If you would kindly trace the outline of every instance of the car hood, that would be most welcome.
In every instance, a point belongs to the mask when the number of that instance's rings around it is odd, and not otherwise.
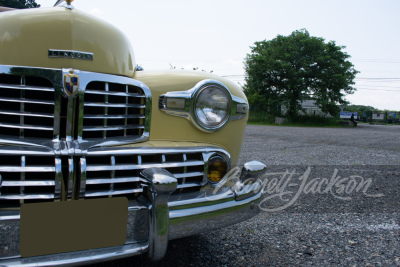
[[[120,30],[98,18],[75,9],[70,9],[63,7],[41,8],[23,10],[18,10],[0,13],[0,64],[51,68],[75,68],[81,70],[120,75],[132,77],[135,70],[135,61],[132,47],[128,39]],[[93,53],[93,60],[74,57],[49,57],[49,50],[73,51],[89,53]]]

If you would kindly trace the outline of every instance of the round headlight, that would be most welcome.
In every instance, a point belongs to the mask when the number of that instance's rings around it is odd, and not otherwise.
[[[200,89],[195,99],[194,108],[194,113],[197,123],[204,128],[208,130],[213,130],[217,129],[221,127],[225,124],[229,117],[230,113],[230,101],[231,101],[229,93],[223,88],[217,85],[208,85]]]

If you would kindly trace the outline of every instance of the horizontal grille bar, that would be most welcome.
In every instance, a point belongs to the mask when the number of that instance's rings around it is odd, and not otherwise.
[[[86,184],[98,184],[115,183],[120,183],[133,182],[137,182],[146,181],[142,178],[138,177],[121,177],[119,178],[110,178],[112,179],[107,178],[95,179],[88,180]]]
[[[85,127],[84,126],[83,131],[112,131],[130,129],[144,129],[144,126],[140,125],[122,125],[120,126],[107,126],[89,127]]]
[[[98,115],[92,114],[94,115],[84,115],[84,119],[126,119],[133,118],[140,119],[144,119],[145,117],[144,115],[136,114],[131,114],[113,115],[104,115],[102,114]]]
[[[53,128],[51,127],[42,126],[34,125],[25,125],[27,124],[22,125],[18,124],[4,123],[0,123],[0,127],[12,128],[19,129],[23,129],[38,130],[49,131],[53,131]]]
[[[7,84],[1,84],[0,82],[0,88],[12,89],[21,90],[39,91],[48,92],[52,92],[55,91],[51,88],[46,87],[28,86],[19,85]]]
[[[128,93],[120,92],[106,91],[90,90],[85,93],[87,94],[91,94],[108,95],[117,96],[134,97],[139,98],[143,98],[146,96],[136,93]]]
[[[28,117],[38,117],[53,118],[54,116],[54,114],[50,114],[34,112],[26,112],[10,111],[0,110],[0,114],[7,115],[23,116]]]
[[[7,182],[3,182],[2,185],[3,187],[12,186],[53,186],[55,185],[55,181],[5,181]]]
[[[85,102],[85,106],[92,107],[107,107],[124,108],[134,108],[141,109],[145,108],[145,105],[135,104],[128,104],[110,103],[95,103]]]
[[[98,192],[86,192],[85,197],[98,197],[107,196],[122,195],[131,194],[142,193],[143,190],[141,189],[129,189],[125,190],[113,190]]]
[[[89,166],[85,169],[88,171],[99,171],[120,170],[139,170],[149,168],[173,168],[178,167],[199,166],[203,166],[205,162],[199,161],[195,161],[191,162],[182,162],[160,163],[147,164],[133,165],[126,165],[104,166],[100,165],[94,166]]]
[[[16,98],[0,97],[0,101],[7,102],[27,103],[32,104],[39,104],[50,105],[54,105],[54,101],[48,101],[40,100],[30,99],[20,98]]]
[[[29,200],[38,199],[47,200],[54,199],[54,194],[23,194],[13,195],[9,194],[11,195],[0,195],[0,200]]]
[[[7,166],[0,166],[0,172],[53,172],[55,171],[55,167],[42,166],[38,167],[25,167]]]

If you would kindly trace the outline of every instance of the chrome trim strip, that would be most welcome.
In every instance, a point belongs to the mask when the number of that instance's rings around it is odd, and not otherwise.
[[[85,263],[99,263],[105,260],[113,260],[130,256],[134,256],[142,254],[148,252],[148,241],[137,243],[131,244],[115,247],[111,247],[89,250],[57,254],[36,257],[28,258],[21,258],[6,260],[1,262],[1,266],[21,266],[25,267],[48,266],[70,266]]]
[[[193,125],[200,130],[206,132],[214,132],[219,130],[223,128],[229,121],[238,120],[243,118],[247,116],[247,109],[245,114],[243,111],[238,112],[238,105],[246,105],[247,107],[247,102],[243,99],[235,96],[231,94],[228,88],[222,83],[218,81],[210,79],[199,81],[193,88],[186,91],[180,91],[168,92],[160,96],[159,101],[159,109],[168,114],[173,116],[182,117],[187,119],[192,122]],[[206,127],[197,122],[195,114],[195,104],[197,95],[208,85],[216,85],[225,91],[230,98],[229,113],[225,121],[216,127]],[[167,108],[166,104],[168,99],[168,98],[181,99],[185,99],[185,109],[175,109]]]

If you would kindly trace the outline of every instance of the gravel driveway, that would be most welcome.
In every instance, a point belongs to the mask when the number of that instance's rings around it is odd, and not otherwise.
[[[170,242],[166,258],[162,262],[155,264],[148,261],[145,255],[104,263],[100,266],[290,266],[400,266],[400,126],[383,126],[362,124],[355,128],[314,128],[259,126],[248,126],[239,163],[254,160],[261,160],[269,166],[264,182],[262,212],[251,220],[219,230]]]

